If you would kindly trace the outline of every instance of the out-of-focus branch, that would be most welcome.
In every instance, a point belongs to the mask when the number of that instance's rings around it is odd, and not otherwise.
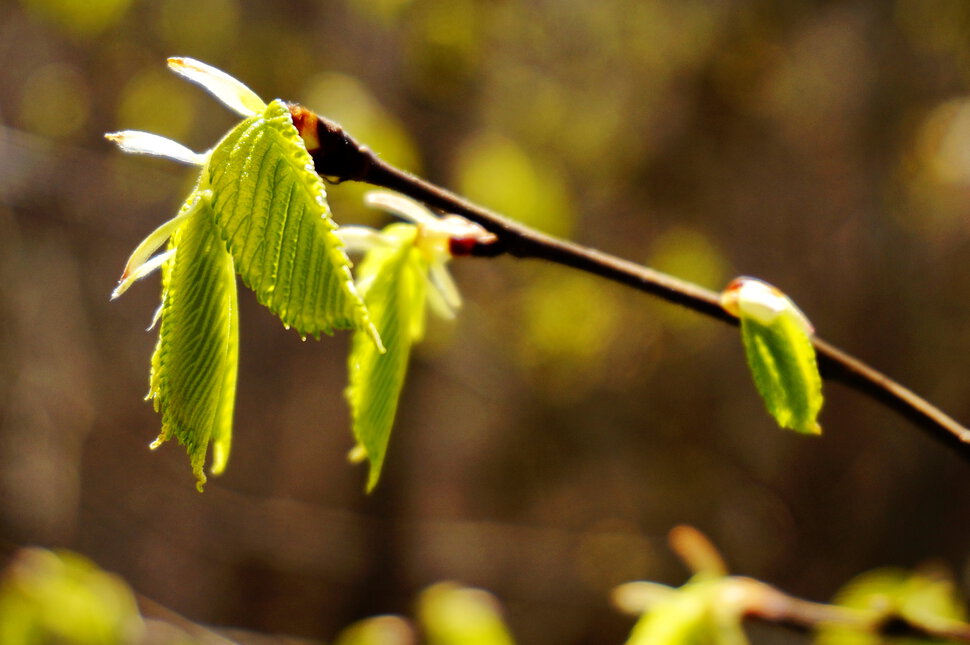
[[[613,602],[620,610],[633,615],[647,614],[655,607],[661,612],[665,600],[676,594],[689,594],[703,585],[704,593],[695,595],[695,601],[706,603],[710,612],[738,625],[747,619],[776,625],[800,632],[817,632],[829,629],[846,630],[883,638],[904,637],[944,642],[970,642],[970,624],[937,616],[921,616],[919,621],[909,619],[890,604],[864,609],[814,602],[792,596],[764,582],[744,576],[728,575],[724,562],[716,548],[704,534],[691,526],[678,526],[671,530],[669,537],[670,547],[695,575],[684,587],[677,589],[651,582],[632,582],[617,587],[613,593]]]
[[[732,576],[722,580],[724,598],[737,605],[742,617],[746,619],[775,624],[800,631],[814,632],[822,628],[836,627],[883,637],[901,637],[920,638],[943,642],[959,642],[970,643],[970,624],[957,621],[935,619],[932,624],[916,623],[903,617],[874,610],[863,610],[809,601],[791,596],[764,582],[743,576]]]
[[[306,142],[318,173],[336,182],[350,180],[363,182],[397,191],[444,212],[457,214],[479,224],[497,237],[495,242],[477,245],[470,250],[470,255],[489,257],[505,254],[520,258],[540,259],[564,265],[634,288],[727,324],[738,325],[737,319],[720,307],[718,293],[647,267],[575,243],[554,238],[475,204],[447,190],[386,163],[365,146],[361,145],[337,124],[321,117],[300,106],[292,105],[291,110],[294,122]],[[825,378],[840,382],[895,410],[966,459],[970,459],[970,430],[931,403],[872,367],[816,336],[813,341],[818,358],[820,371]]]

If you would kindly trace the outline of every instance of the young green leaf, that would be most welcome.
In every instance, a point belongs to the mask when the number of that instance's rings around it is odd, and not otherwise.
[[[769,412],[781,427],[808,434],[818,434],[822,431],[816,420],[822,405],[821,381],[811,340],[812,328],[804,314],[782,293],[766,283],[751,278],[737,278],[722,293],[722,306],[729,312],[739,317],[742,337],[748,364],[757,388]]]
[[[410,224],[391,224],[381,233],[385,243],[372,247],[361,264],[358,279],[364,299],[387,351],[381,355],[364,330],[355,332],[348,363],[349,383],[346,394],[351,407],[354,437],[370,462],[367,490],[372,490],[379,478],[405,375],[412,343],[420,339],[422,333],[427,286],[427,261],[415,245],[418,229]]]
[[[169,245],[175,252],[162,266],[162,300],[159,338],[152,360],[150,398],[162,416],[162,430],[152,449],[174,436],[186,448],[200,492],[205,482],[204,466],[209,442],[213,445],[211,472],[219,475],[224,469],[229,455],[238,359],[238,314],[235,272],[232,259],[219,235],[209,203],[207,193],[196,191],[186,202],[181,211],[191,213],[171,238]]]
[[[203,186],[213,193],[212,209],[217,226],[230,251],[243,282],[255,291],[258,300],[276,314],[286,326],[295,328],[302,335],[330,334],[335,329],[361,329],[380,348],[380,340],[353,282],[348,258],[339,239],[334,233],[336,225],[331,218],[322,179],[313,171],[313,164],[283,102],[275,99],[264,111],[245,120],[230,132],[212,151],[203,174]]]

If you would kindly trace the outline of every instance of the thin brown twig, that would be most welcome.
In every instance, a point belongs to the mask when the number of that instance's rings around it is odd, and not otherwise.
[[[631,287],[728,324],[737,325],[738,320],[721,307],[718,293],[655,270],[582,245],[552,237],[475,204],[447,190],[384,162],[368,148],[359,144],[337,124],[294,104],[291,108],[295,122],[302,135],[313,128],[319,145],[310,150],[318,173],[335,181],[358,181],[394,190],[442,211],[457,214],[477,223],[496,236],[495,242],[474,247],[472,255],[490,257],[504,254],[519,258],[533,258],[557,263]],[[925,399],[862,361],[816,336],[813,340],[822,377],[845,384],[894,410],[965,459],[970,460],[970,430]]]

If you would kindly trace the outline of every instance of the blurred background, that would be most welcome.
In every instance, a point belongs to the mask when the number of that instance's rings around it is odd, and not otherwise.
[[[806,598],[825,600],[848,578],[872,566],[940,561],[970,588],[968,464],[891,412],[838,385],[828,385],[820,439],[777,430],[748,378],[737,331],[632,291],[555,266],[506,258],[461,260],[452,265],[467,302],[456,323],[433,322],[427,341],[417,348],[380,487],[364,495],[365,468],[346,462],[352,443],[343,391],[348,333],[304,343],[241,290],[242,346],[233,454],[227,472],[198,494],[184,451],[172,442],[150,453],[160,421],[144,398],[155,334],[145,332],[160,295],[154,276],[111,303],[107,299],[132,248],[175,211],[192,185],[192,170],[159,160],[124,156],[101,138],[104,132],[130,128],[157,132],[204,151],[237,120],[212,98],[166,71],[167,55],[197,57],[242,79],[262,97],[294,99],[336,120],[388,160],[541,229],[719,289],[737,274],[756,275],[784,289],[811,318],[820,333],[969,423],[970,309],[970,4],[959,0],[768,1],[764,0],[404,0],[259,2],[252,0],[1,0],[0,9],[0,535],[4,543],[72,548],[122,576],[141,594],[198,622],[323,641],[357,618],[410,610],[417,591],[448,578],[493,591],[521,643],[620,643],[632,624],[608,605],[610,588],[637,578],[680,584],[688,574],[664,545],[670,527],[689,522],[709,534],[735,572],[756,576]],[[362,186],[331,186],[334,214],[341,223],[383,223],[361,205]],[[755,642],[792,642],[792,634],[762,628]]]

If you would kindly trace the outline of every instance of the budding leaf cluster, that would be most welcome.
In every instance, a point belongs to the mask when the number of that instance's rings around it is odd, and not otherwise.
[[[162,418],[162,429],[152,448],[173,437],[186,448],[200,491],[206,480],[205,461],[211,443],[211,474],[222,473],[229,457],[238,362],[239,331],[236,274],[284,324],[304,337],[341,329],[354,330],[348,393],[357,445],[370,461],[369,490],[378,482],[412,344],[422,336],[425,300],[431,285],[440,295],[433,301],[450,317],[460,301],[445,267],[449,235],[468,231],[445,218],[441,221],[418,204],[387,193],[373,197],[373,204],[414,220],[416,224],[394,224],[381,231],[350,226],[341,231],[331,216],[324,186],[286,104],[278,99],[266,104],[242,84],[222,72],[192,59],[169,59],[172,70],[201,85],[245,118],[207,153],[195,153],[180,144],[146,132],[126,131],[105,135],[126,151],[165,157],[200,167],[198,182],[175,218],[157,228],[132,253],[113,298],[122,294],[135,281],[160,268],[162,275],[162,301],[156,316],[160,334],[152,360],[149,396]],[[355,284],[345,238],[350,239],[354,250],[366,253]],[[167,250],[151,255],[167,242]]]

